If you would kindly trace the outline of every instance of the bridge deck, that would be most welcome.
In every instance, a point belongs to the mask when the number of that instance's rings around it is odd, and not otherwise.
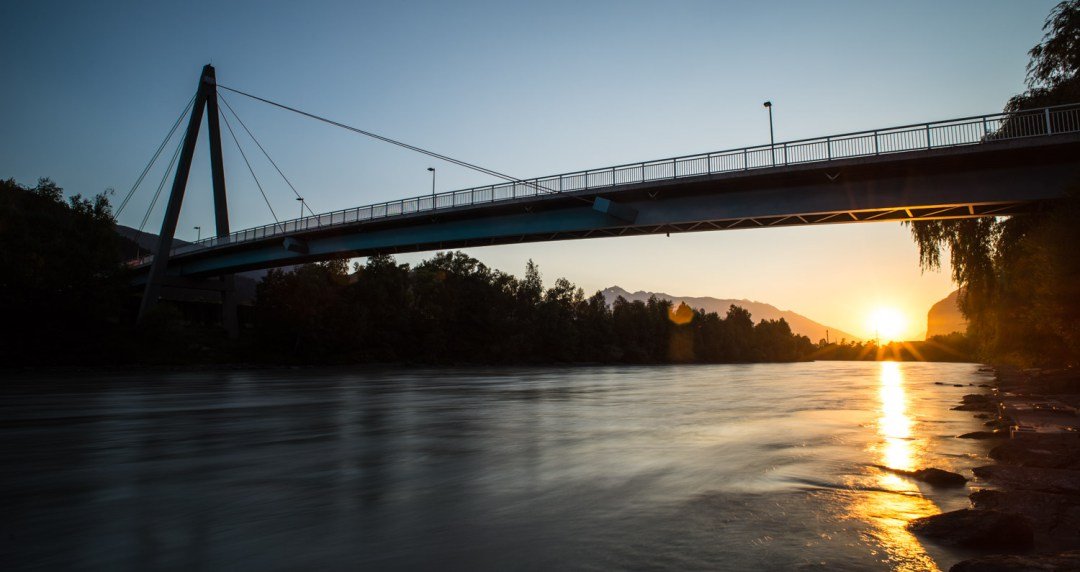
[[[1001,114],[930,123],[631,164],[380,203],[248,229],[174,248],[169,274],[201,275],[379,252],[400,252],[529,241],[772,226],[1017,214],[1063,194],[1063,182],[1076,176],[1080,142],[1080,104],[1009,115]],[[595,196],[612,199],[636,212],[631,221],[598,212],[590,206]],[[145,268],[150,257],[132,263]]]

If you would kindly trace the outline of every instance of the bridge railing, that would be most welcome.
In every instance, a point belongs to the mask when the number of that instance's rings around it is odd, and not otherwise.
[[[172,255],[298,233],[303,231],[431,211],[487,204],[542,195],[606,189],[622,186],[688,177],[779,167],[844,159],[978,144],[993,141],[1045,136],[1080,131],[1080,103],[1007,113],[999,113],[783,142],[708,153],[627,164],[402,199],[325,213],[234,232],[224,237],[212,237],[173,248]],[[132,266],[153,260],[151,256],[131,261]]]

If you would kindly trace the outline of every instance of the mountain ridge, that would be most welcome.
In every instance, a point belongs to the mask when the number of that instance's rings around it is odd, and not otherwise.
[[[781,310],[770,304],[746,299],[723,299],[712,297],[699,297],[677,296],[661,292],[651,292],[640,290],[632,293],[616,285],[600,291],[609,306],[620,296],[629,301],[647,301],[653,294],[659,299],[669,300],[674,304],[685,303],[693,309],[708,312],[715,312],[722,317],[726,315],[731,305],[737,305],[749,311],[755,323],[763,319],[770,320],[785,319],[795,334],[807,336],[814,343],[826,338],[826,331],[831,342],[845,339],[849,341],[861,341],[859,337],[836,328],[822,324],[790,310]]]

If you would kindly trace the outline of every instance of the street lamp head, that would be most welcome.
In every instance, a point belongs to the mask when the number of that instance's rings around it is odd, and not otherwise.
[[[430,167],[426,169],[430,172],[435,172],[435,168],[431,167]]]
[[[771,108],[772,106],[772,102],[770,101],[765,101],[762,105],[766,108]]]
[[[297,197],[295,200],[303,202],[304,200],[304,198],[302,197]]]

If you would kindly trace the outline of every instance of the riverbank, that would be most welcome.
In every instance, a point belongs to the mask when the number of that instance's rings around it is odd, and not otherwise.
[[[1080,570],[1080,383],[1080,371],[1073,369],[1049,370],[1022,370],[996,367],[994,384],[990,394],[968,394],[955,409],[974,412],[976,417],[984,420],[988,430],[961,436],[967,438],[1001,440],[988,453],[997,463],[972,469],[979,488],[970,494],[971,509],[948,512],[914,521],[909,525],[915,533],[934,529],[935,541],[991,550],[995,554],[966,560],[951,567],[952,571],[985,570]]]

